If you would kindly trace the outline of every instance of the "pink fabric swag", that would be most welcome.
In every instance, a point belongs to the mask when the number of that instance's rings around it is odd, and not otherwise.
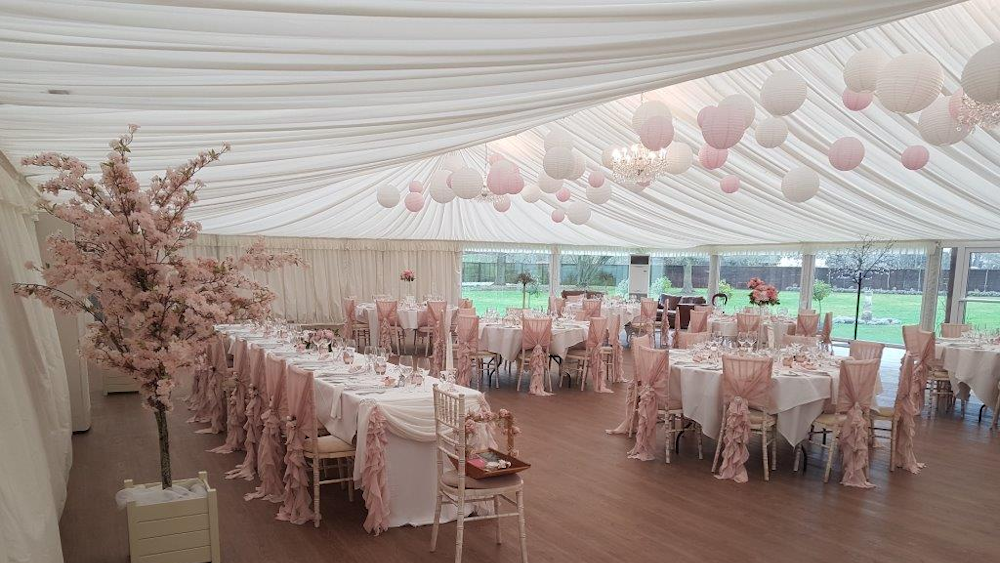
[[[923,405],[922,396],[922,388],[926,382],[921,380],[916,371],[917,359],[908,351],[903,358],[895,405],[895,413],[897,428],[894,457],[896,466],[904,469],[913,473],[918,473],[925,466],[916,460],[913,448],[916,425],[916,419]]]
[[[282,477],[285,471],[284,464],[284,445],[281,438],[281,429],[282,425],[281,412],[288,409],[285,397],[285,371],[283,361],[271,356],[265,356],[265,370],[266,388],[270,399],[267,407],[261,415],[263,423],[257,459],[257,469],[261,482],[255,492],[244,495],[246,500],[260,498],[277,503],[283,502],[284,488]]]
[[[479,319],[475,315],[463,315],[458,316],[457,325],[457,334],[458,348],[457,352],[458,362],[456,373],[457,384],[469,387],[471,382],[474,354],[478,351],[478,329]]]
[[[588,335],[585,343],[592,386],[595,392],[604,393],[614,393],[607,387],[603,373],[602,349],[607,331],[608,322],[607,318],[601,317],[591,317],[589,327]],[[600,304],[597,300],[598,308],[599,309]]]
[[[311,507],[311,498],[309,486],[309,468],[304,455],[304,444],[307,439],[315,445],[317,438],[316,418],[313,394],[313,378],[312,373],[295,366],[287,366],[285,383],[289,412],[286,418],[286,442],[283,503],[277,514],[277,519],[295,524],[302,524],[314,518],[314,513]]]
[[[392,344],[393,329],[398,323],[398,318],[397,313],[398,305],[398,301],[377,301],[376,305],[379,328],[379,347],[390,348]]]
[[[552,336],[552,319],[548,317],[542,318],[531,318],[525,317],[522,322],[522,356],[526,355],[526,351],[530,350],[529,361],[530,377],[529,394],[548,397],[551,393],[546,392],[544,382],[546,375],[546,369],[548,361],[548,350]]]
[[[353,339],[353,330],[355,322],[356,308],[355,300],[348,298],[342,298],[342,308],[344,316],[344,332],[343,337],[349,339]]]
[[[234,367],[231,379],[233,386],[230,392],[228,400],[226,441],[223,445],[209,450],[213,453],[227,454],[243,449],[245,440],[246,406],[250,373],[249,362],[249,344],[243,340],[238,340],[234,350]]]
[[[364,529],[368,532],[373,532],[377,535],[389,529],[389,492],[387,480],[385,449],[388,441],[387,432],[387,421],[376,403],[370,412],[368,428],[365,438],[366,442],[366,452],[365,463],[362,473],[361,484],[363,491],[363,495],[368,513],[364,523]]]
[[[865,415],[871,407],[878,378],[879,359],[869,359],[867,360],[844,360],[841,364],[839,390],[837,401],[837,413],[847,415],[840,428],[839,445],[842,454],[843,474],[841,485],[873,489],[875,485],[869,482],[865,472],[869,462],[869,452],[870,424]]]
[[[265,351],[260,348],[250,347],[249,354],[250,383],[247,392],[247,404],[245,412],[244,441],[244,449],[246,453],[243,461],[225,475],[227,479],[241,478],[247,480],[253,480],[256,475],[258,449],[263,427],[262,413],[263,409],[263,402],[261,392],[265,385],[264,370],[264,363]]]
[[[431,374],[437,376],[443,368],[444,364],[445,346],[445,336],[446,332],[444,328],[445,315],[447,311],[447,303],[443,301],[429,301],[427,305],[428,314],[432,323],[432,330],[431,337],[433,342],[431,359],[430,360]]]
[[[772,360],[766,357],[742,357],[727,355],[723,357],[723,399],[725,406],[723,447],[721,465],[716,478],[733,480],[739,483],[745,483],[748,479],[745,463],[749,457],[747,445],[751,434],[749,411],[751,407],[766,411],[769,405],[769,398],[771,386]]]
[[[669,350],[640,346],[634,348],[638,404],[636,415],[636,432],[635,445],[628,453],[629,458],[647,461],[654,459],[656,432],[659,408],[668,408],[666,404],[669,372]]]

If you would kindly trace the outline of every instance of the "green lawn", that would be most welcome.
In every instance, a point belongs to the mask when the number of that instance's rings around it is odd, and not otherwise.
[[[917,324],[919,320],[921,295],[874,294],[872,300],[874,317],[886,317],[898,319],[900,324],[875,326],[863,325],[858,329],[858,338],[894,344],[902,344],[901,324]],[[495,308],[502,312],[509,307],[518,308],[522,306],[522,295],[520,289],[465,285],[463,289],[463,296],[474,300],[477,310],[481,315],[489,308]],[[814,308],[821,312],[831,311],[837,316],[854,316],[855,295],[851,293],[832,293],[821,303],[814,303]],[[970,307],[967,315],[970,322],[981,326],[994,327],[1000,326],[1000,300],[995,304],[979,304],[974,308]],[[799,293],[794,291],[782,291],[779,296],[781,301],[793,314],[798,305]],[[726,309],[730,313],[747,306],[746,291],[737,290]],[[539,295],[529,295],[528,307],[547,307],[548,286],[541,286]],[[853,337],[853,324],[834,324],[833,338],[848,339]],[[937,321],[944,319],[945,296],[939,296]],[[614,287],[592,287],[593,290],[614,293]],[[705,288],[695,288],[694,294],[705,295]]]

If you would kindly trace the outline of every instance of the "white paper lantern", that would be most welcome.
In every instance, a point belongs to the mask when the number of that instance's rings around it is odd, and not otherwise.
[[[819,176],[813,169],[806,167],[798,167],[789,171],[782,180],[781,185],[781,189],[782,193],[787,200],[796,203],[802,203],[809,200],[817,194],[819,189]]]
[[[555,179],[567,179],[574,173],[575,157],[573,151],[564,147],[555,147],[546,152],[543,158],[543,169],[548,176]]]
[[[454,153],[450,153],[441,158],[440,168],[451,172],[456,171],[465,166],[464,159],[458,154]]]
[[[672,121],[672,115],[669,107],[660,101],[650,100],[643,103],[637,108],[632,117],[632,127],[634,132],[638,134],[642,126],[647,119],[655,115],[659,115],[664,117],[668,120]]]
[[[499,212],[503,213],[509,210],[511,206],[511,201],[508,195],[505,194],[493,202],[494,209]]]
[[[447,170],[441,169],[432,172],[425,184],[427,190],[431,198],[438,203],[447,203],[451,201],[455,198],[455,194],[448,184],[448,178],[452,173]]]
[[[566,216],[573,224],[580,225],[587,223],[591,217],[591,210],[588,204],[583,201],[575,201],[570,203],[566,210]]]
[[[407,210],[414,213],[418,212],[423,208],[425,201],[422,193],[409,191],[404,199],[404,203]]]
[[[846,87],[854,92],[875,92],[878,76],[890,59],[880,48],[868,48],[857,52],[849,58],[845,66],[843,75]]]
[[[544,148],[546,152],[556,147],[561,147],[569,149],[573,149],[573,138],[566,130],[557,127],[553,127],[544,139]]]
[[[539,174],[537,185],[542,192],[553,194],[559,191],[563,187],[564,181],[561,179],[554,179],[543,172]]]
[[[637,194],[643,192],[645,188],[649,187],[650,183],[646,182],[638,182],[640,183],[633,182],[629,182],[624,185],[630,192]]]
[[[665,156],[666,164],[665,170],[671,174],[680,174],[686,172],[690,167],[693,161],[693,152],[689,144],[680,142],[674,142],[667,147]]]
[[[481,193],[483,185],[483,180],[481,174],[477,171],[468,167],[463,167],[451,175],[451,188],[458,197],[464,199],[473,199]]]
[[[756,110],[754,101],[748,96],[741,94],[734,94],[723,99],[718,105],[720,107],[730,107],[736,110],[743,120],[743,128],[746,129],[751,126],[755,118]]]
[[[401,198],[400,192],[393,186],[389,184],[383,184],[377,190],[377,200],[379,204],[386,208],[393,208],[398,204]]]
[[[527,203],[535,203],[540,200],[542,193],[537,184],[530,183],[526,185],[520,194],[522,199]]]
[[[978,102],[989,104],[1000,102],[1000,43],[994,43],[976,52],[967,62],[962,74],[961,83],[966,95],[970,98]]]
[[[571,181],[575,181],[580,179],[586,171],[586,160],[582,153],[574,151],[573,156],[574,160],[573,165],[573,169],[567,179]]]
[[[761,105],[774,116],[784,116],[796,111],[804,102],[807,96],[808,87],[804,79],[795,72],[788,70],[782,70],[776,72],[767,78],[762,87],[760,95]]]
[[[780,117],[771,117],[760,122],[757,127],[755,133],[755,137],[758,144],[765,148],[776,148],[785,142],[788,134],[788,128],[784,119]]]
[[[917,128],[924,140],[931,145],[941,146],[954,144],[961,141],[971,132],[971,128],[964,126],[952,117],[949,110],[950,98],[941,96],[921,112],[917,124]]]
[[[612,195],[612,187],[609,183],[605,183],[598,187],[588,186],[586,190],[586,196],[589,201],[594,204],[599,205],[606,203],[609,201]]]
[[[601,161],[604,167],[610,169],[613,167],[613,154],[616,149],[617,148],[613,146],[609,146],[602,151]]]
[[[927,107],[940,95],[943,82],[943,75],[941,66],[936,59],[925,53],[908,53],[897,57],[888,62],[879,75],[877,82],[876,95],[883,106],[889,111],[901,113],[911,113],[919,111]]]
[[[831,146],[828,152],[828,158],[832,166],[838,170],[843,171],[849,171],[854,169],[862,162],[865,152],[864,146],[859,139],[852,137],[844,137],[834,142]]]

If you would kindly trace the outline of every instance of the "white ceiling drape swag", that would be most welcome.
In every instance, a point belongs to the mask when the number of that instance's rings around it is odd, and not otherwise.
[[[13,282],[40,282],[40,276],[24,267],[26,261],[40,262],[32,215],[34,195],[4,168],[0,166],[0,320],[0,414],[0,481],[0,547],[5,561],[62,562],[58,523],[64,502],[71,461],[71,430],[69,393],[63,358],[52,311],[39,302],[15,296],[10,288]]]
[[[833,3],[787,0],[604,3],[587,0],[514,1],[491,5],[481,2],[186,1],[53,0],[32,2],[0,1],[0,148],[13,159],[50,148],[98,162],[106,150],[104,143],[130,121],[143,125],[134,147],[138,168],[152,172],[180,162],[197,149],[232,142],[235,151],[201,175],[208,184],[194,213],[210,233],[566,244],[685,249],[701,245],[855,240],[861,232],[895,239],[976,238],[999,218],[997,206],[984,190],[997,183],[997,137],[980,132],[954,147],[932,150],[932,163],[924,173],[904,175],[896,159],[903,147],[918,142],[910,121],[873,108],[851,116],[839,105],[841,64],[858,46],[880,45],[893,55],[905,50],[927,50],[946,66],[947,88],[953,88],[965,59],[988,41],[1000,39],[983,0],[907,18],[955,2],[943,0],[849,0]],[[430,201],[421,213],[382,209],[374,200],[374,187],[389,181],[403,190],[410,179],[427,179],[441,153],[461,146],[468,164],[482,166],[482,142],[492,139],[533,181],[540,167],[542,136],[553,118],[574,135],[578,149],[595,165],[605,146],[636,141],[627,124],[639,97],[621,97],[729,70],[721,76],[692,81],[650,94],[667,100],[677,118],[679,141],[700,145],[700,133],[691,126],[698,109],[736,92],[755,94],[769,71],[788,66],[804,76],[812,88],[807,104],[789,119],[793,137],[780,149],[761,151],[749,136],[733,151],[724,172],[740,175],[744,186],[734,198],[718,194],[719,173],[697,169],[660,181],[640,195],[622,189],[583,226],[551,223],[552,198],[530,205],[519,200],[502,216],[489,206],[465,201],[442,205]],[[779,178],[795,163],[817,167],[823,176],[823,191],[815,201],[797,207],[779,198]],[[859,134],[871,155],[855,174],[832,174],[824,150],[836,137]],[[779,62],[740,67],[791,53]],[[968,214],[951,211],[970,204],[977,208]],[[583,197],[582,185],[573,186],[574,198]],[[866,28],[854,36],[819,45]]]

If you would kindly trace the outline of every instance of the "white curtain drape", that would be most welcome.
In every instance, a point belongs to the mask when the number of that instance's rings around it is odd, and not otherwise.
[[[71,462],[71,421],[68,385],[53,313],[39,302],[15,296],[10,288],[13,282],[39,282],[41,277],[23,267],[26,261],[40,262],[32,214],[33,194],[22,181],[0,167],[0,320],[0,469],[0,560],[7,562],[55,563],[63,561],[58,523],[66,495],[66,488]]]
[[[457,303],[461,296],[460,278],[461,274],[462,248],[458,243],[378,240],[353,240],[277,237],[264,239],[267,247],[274,250],[294,250],[310,264],[307,268],[288,267],[272,272],[254,272],[255,279],[268,285],[278,296],[274,309],[276,315],[302,322],[342,321],[341,297],[354,296],[360,301],[369,301],[373,294],[387,294],[402,298],[409,294],[421,298],[428,294],[442,295],[449,303]],[[201,235],[188,250],[189,254],[219,258],[236,254],[253,242],[253,237]],[[412,286],[399,280],[400,273],[405,269],[413,270],[416,278]]]

